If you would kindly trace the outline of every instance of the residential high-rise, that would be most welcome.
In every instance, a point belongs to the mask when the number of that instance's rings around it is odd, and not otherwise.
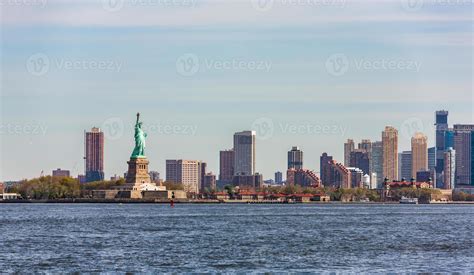
[[[329,185],[330,181],[330,175],[331,171],[330,167],[330,163],[333,159],[333,157],[328,155],[327,153],[323,153],[320,158],[320,177],[323,185]]]
[[[435,112],[435,122],[436,130],[435,134],[436,140],[436,170],[437,174],[441,174],[444,168],[444,152],[446,148],[445,141],[446,143],[446,132],[448,129],[448,111],[442,110]]]
[[[289,151],[288,152],[288,169],[303,169],[303,151],[300,150],[297,146],[293,146],[291,150]]]
[[[202,191],[200,192],[210,190],[215,190],[216,188],[216,176],[212,173],[208,173],[204,175],[204,183],[202,187]]]
[[[436,147],[432,147],[428,148],[428,168],[430,171],[434,169],[435,169],[436,165]],[[453,144],[452,148],[454,146]]]
[[[387,178],[391,181],[398,179],[398,130],[390,126],[386,126],[384,131],[382,133],[383,157],[383,177]]]
[[[410,151],[404,151],[401,153],[399,153],[399,177],[404,179],[408,182],[412,177],[415,178],[412,173],[412,152]]]
[[[352,184],[351,177],[351,173],[343,164],[339,163],[338,163],[334,160],[329,161],[330,174],[328,183],[324,185],[326,186],[330,186],[342,188],[351,188]]]
[[[444,156],[444,185],[444,189],[454,189],[455,187],[455,172],[456,166],[455,151],[452,147],[448,147],[445,151]]]
[[[372,151],[372,142],[368,139],[362,139],[360,143],[358,145],[358,149],[364,150],[369,153]]]
[[[166,181],[170,182],[183,184],[184,189],[186,192],[199,193],[200,185],[200,170],[201,166],[199,161],[191,160],[166,160]]]
[[[428,157],[427,136],[421,133],[415,133],[411,140],[412,154],[412,177],[416,179],[416,173],[420,171],[428,171]]]
[[[463,125],[459,124],[454,126],[454,139],[455,161],[456,166],[455,171],[455,186],[457,187],[460,185],[469,185],[474,186],[474,164],[473,166],[474,158],[474,125]]]
[[[278,171],[276,172],[275,173],[275,183],[278,184],[282,184],[283,180],[282,176],[282,172]]]
[[[371,170],[371,166],[369,153],[367,150],[363,149],[355,149],[350,153],[350,157],[349,166],[352,167],[358,168],[362,170],[364,174],[370,174]]]
[[[383,172],[383,146],[382,141],[376,141],[372,143],[372,152],[371,156],[372,164],[372,172],[376,174],[376,184],[374,184],[378,187],[381,187],[381,183],[382,185],[384,179]]]
[[[351,187],[354,188],[360,188],[364,187],[363,182],[363,178],[364,174],[362,170],[358,168],[354,167],[347,167],[347,169],[350,173],[350,177]]]
[[[220,151],[219,162],[219,182],[223,185],[232,183],[233,178],[234,174],[234,150],[232,149],[228,150]]]
[[[449,128],[445,133],[445,147],[446,149],[450,147],[454,148],[454,130],[451,128]]]
[[[85,132],[85,157],[84,155],[85,163],[85,168],[86,182],[99,181],[104,180],[104,133],[98,128],[94,127],[90,132]]]
[[[348,139],[346,143],[344,143],[344,164],[346,167],[350,165],[350,153],[355,149],[355,145],[353,140],[352,139]]]
[[[242,132],[238,132],[234,134],[234,176],[243,175],[255,175],[256,141],[256,131],[244,131]]]
[[[287,180],[286,184],[289,185],[297,185],[309,187],[309,186],[313,187],[317,187],[321,186],[321,182],[319,177],[312,171],[307,169],[297,169],[291,168],[287,170]]]
[[[207,173],[206,171],[207,165],[207,163],[203,162],[199,161],[201,162],[198,162],[199,176],[199,191],[202,192],[205,188],[205,177]]]

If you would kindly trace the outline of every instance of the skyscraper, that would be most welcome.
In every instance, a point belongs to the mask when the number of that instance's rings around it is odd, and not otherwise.
[[[455,170],[456,166],[455,151],[452,147],[448,147],[445,151],[444,156],[444,189],[454,189],[455,187]]]
[[[300,150],[297,146],[293,146],[291,150],[289,151],[288,152],[288,169],[303,169],[303,151]]]
[[[451,128],[445,132],[445,147],[446,149],[454,146],[454,130]]]
[[[84,155],[85,162],[85,166],[86,182],[99,181],[104,180],[104,135],[99,128],[93,127],[90,132],[85,132],[85,157]]]
[[[355,149],[355,145],[353,140],[352,139],[348,139],[346,143],[344,143],[344,164],[346,167],[350,165],[350,153]]]
[[[428,168],[430,171],[434,169],[435,169],[436,165],[436,147],[432,147],[428,148]],[[454,146],[453,144],[452,148]]]
[[[392,181],[398,179],[398,130],[390,126],[386,126],[384,131],[382,133],[383,157],[383,174],[384,178],[387,178]]]
[[[370,174],[370,170],[371,165],[369,156],[369,152],[364,149],[355,149],[350,153],[350,157],[349,166],[351,167],[358,168],[362,170],[364,174]]]
[[[312,171],[307,169],[297,169],[291,168],[287,170],[287,180],[286,184],[291,186],[294,185],[318,187],[321,186],[321,182],[319,177]]]
[[[333,157],[328,155],[327,153],[323,153],[320,158],[320,175],[321,181],[323,185],[329,185],[330,183],[331,176],[330,175],[331,171],[330,166],[331,166],[330,163],[333,159]]]
[[[282,174],[283,173],[278,171],[276,172],[275,173],[275,183],[277,184],[281,184],[283,181]]]
[[[184,190],[187,192],[199,193],[200,185],[200,174],[201,166],[199,161],[191,160],[166,160],[166,182],[178,183],[183,184]]]
[[[381,141],[376,141],[372,143],[372,153],[371,157],[372,161],[372,173],[376,173],[376,183],[377,187],[380,187],[384,179],[383,174],[383,145]]]
[[[200,183],[199,191],[202,192],[205,188],[205,177],[207,173],[206,171],[207,167],[207,163],[199,161],[198,163],[199,177],[199,185]]]
[[[354,167],[348,167],[347,170],[349,171],[350,175],[351,187],[354,188],[362,188],[363,186],[363,178],[364,174],[362,170],[358,168]]]
[[[454,139],[455,161],[456,166],[455,171],[455,186],[457,187],[460,185],[470,185],[474,186],[474,167],[473,163],[474,159],[474,125],[454,125]]]
[[[223,185],[232,183],[234,172],[234,150],[233,149],[229,150],[220,151],[219,158],[219,183]]]
[[[415,178],[416,176],[417,175],[413,176],[412,169],[412,152],[410,151],[403,151],[403,152],[399,154],[399,177],[404,178],[408,182],[411,178]]]
[[[448,129],[448,111],[442,110],[435,112],[435,124],[436,128],[435,132],[436,144],[436,167],[437,179],[442,174],[444,167],[444,152],[446,148],[446,132]]]
[[[365,150],[365,151],[370,153],[372,150],[372,142],[368,139],[362,139],[360,143],[358,145],[358,149]]]
[[[340,163],[338,163],[334,160],[333,160],[329,162],[329,167],[330,171],[329,175],[330,178],[328,182],[325,186],[330,186],[344,188],[351,188],[352,184],[351,176],[351,172],[343,165]]]
[[[255,175],[255,160],[256,142],[255,144],[256,136],[256,131],[244,131],[242,132],[238,132],[234,134],[234,176],[243,175]]]
[[[420,171],[428,171],[428,155],[427,138],[424,134],[420,133],[415,133],[411,140],[412,154],[412,177],[416,179],[416,173]]]

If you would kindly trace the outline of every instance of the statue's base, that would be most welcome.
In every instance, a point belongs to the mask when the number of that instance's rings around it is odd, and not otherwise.
[[[148,168],[149,162],[146,157],[140,157],[138,158],[130,158],[130,161],[126,162],[128,163],[128,170],[126,178],[126,185],[129,186],[139,186],[145,183],[151,183],[151,179],[148,172]]]

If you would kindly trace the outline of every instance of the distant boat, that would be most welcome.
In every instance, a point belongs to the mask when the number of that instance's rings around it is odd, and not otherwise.
[[[418,198],[409,198],[402,196],[402,197],[399,202],[401,203],[399,204],[418,204]]]

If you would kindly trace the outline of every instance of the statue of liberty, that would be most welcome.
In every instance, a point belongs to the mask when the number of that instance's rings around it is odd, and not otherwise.
[[[137,114],[137,118],[135,126],[135,136],[134,134],[135,142],[135,147],[132,153],[131,158],[136,158],[145,157],[144,149],[145,149],[146,144],[145,140],[147,136],[147,134],[143,132],[142,127],[142,122],[139,121],[140,114],[138,112]]]

